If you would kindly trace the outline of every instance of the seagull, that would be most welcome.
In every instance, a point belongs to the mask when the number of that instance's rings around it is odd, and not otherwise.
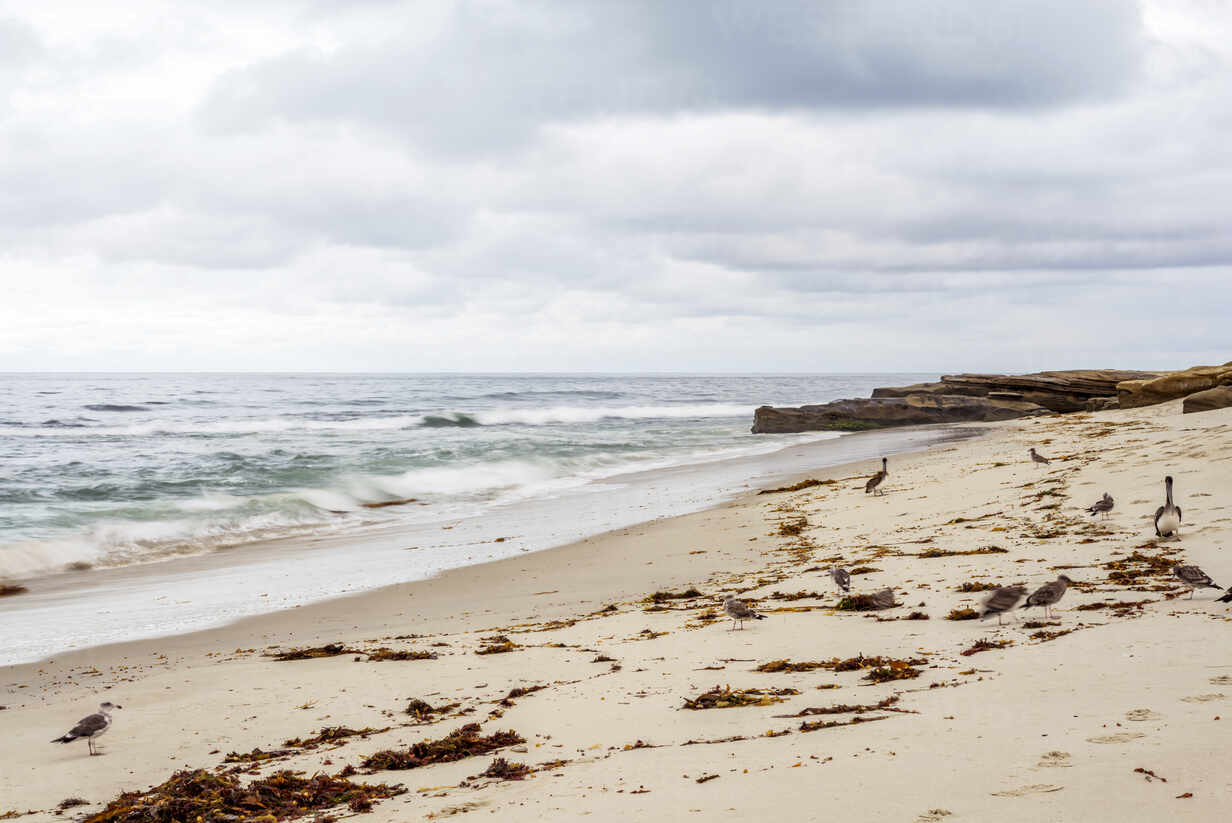
[[[1206,574],[1198,566],[1188,565],[1175,565],[1172,570],[1174,575],[1183,583],[1190,588],[1190,598],[1192,598],[1195,588],[1221,588]]]
[[[1154,519],[1155,530],[1158,537],[1173,536],[1179,539],[1179,528],[1182,518],[1182,510],[1173,503],[1173,479],[1170,475],[1165,478],[1166,498],[1165,504],[1157,509]]]
[[[1098,513],[1103,513],[1106,519],[1114,506],[1114,499],[1106,492],[1104,492],[1102,499],[1095,503],[1086,510],[1089,514],[1094,515]]]
[[[1220,602],[1232,602],[1232,587],[1230,587],[1223,596],[1217,599]]]
[[[1051,463],[1050,459],[1037,453],[1034,447],[1029,448],[1029,455],[1033,462],[1037,464],[1045,465]]]
[[[833,567],[829,570],[829,574],[837,588],[843,593],[850,592],[850,573],[845,569],[838,567]]]
[[[869,595],[869,599],[874,608],[879,609],[884,609],[896,606],[893,589],[887,588],[882,590]]]
[[[765,619],[765,616],[757,613],[752,610],[743,602],[731,595],[727,595],[724,600],[723,607],[726,614],[733,619],[732,631],[735,630],[737,621],[740,621],[740,627],[743,631],[743,621],[750,619],[754,619],[758,620]]]
[[[871,492],[875,495],[885,493],[878,491],[878,487],[882,484],[888,475],[887,458],[882,457],[882,469],[867,481],[865,489],[866,494]]]
[[[111,710],[123,708],[110,702],[102,702],[99,708],[99,712],[84,717],[68,732],[64,735],[51,741],[55,743],[62,743],[66,744],[80,738],[86,738],[90,755],[98,754],[94,740],[106,732],[112,723]]]
[[[1060,601],[1069,586],[1073,581],[1066,575],[1060,575],[1056,580],[1040,587],[1027,598],[1022,608],[1028,608],[1034,606],[1042,606],[1045,610],[1046,617],[1051,617],[1051,606]]]
[[[982,620],[992,614],[996,614],[998,618],[998,625],[1002,625],[1002,614],[1011,611],[1026,594],[1025,589],[1019,585],[1011,587],[999,587],[989,594],[983,601],[980,619]]]

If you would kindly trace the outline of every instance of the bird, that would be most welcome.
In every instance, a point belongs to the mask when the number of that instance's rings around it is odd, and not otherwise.
[[[885,588],[868,596],[870,604],[876,609],[883,609],[890,608],[896,605],[893,589],[889,588]]]
[[[992,592],[984,599],[980,616],[981,621],[992,614],[996,614],[998,618],[998,625],[1002,625],[1002,614],[1011,611],[1026,594],[1025,590],[1021,585],[1011,587],[999,587]]]
[[[1217,598],[1218,602],[1232,602],[1232,587],[1228,587],[1230,588],[1225,592],[1224,596]]]
[[[1045,584],[1029,595],[1021,608],[1027,608],[1035,606],[1042,606],[1045,610],[1045,615],[1051,617],[1051,606],[1060,601],[1069,586],[1073,581],[1066,575],[1060,575],[1055,581]]]
[[[1189,565],[1177,565],[1172,568],[1173,575],[1190,588],[1190,595],[1191,599],[1196,588],[1223,588],[1214,583],[1212,579],[1197,566]]]
[[[78,739],[83,738],[87,740],[90,756],[98,754],[94,740],[108,731],[112,723],[111,710],[123,708],[110,702],[102,702],[99,708],[99,712],[83,717],[68,733],[50,742],[66,744]]]
[[[1105,491],[1103,497],[1091,506],[1086,509],[1089,514],[1094,515],[1098,513],[1104,513],[1105,519],[1114,508],[1114,499]]]
[[[1034,447],[1029,448],[1029,455],[1033,462],[1037,464],[1044,465],[1049,464],[1052,460],[1037,453]]]
[[[845,569],[838,567],[833,567],[829,569],[829,574],[835,585],[842,593],[846,593],[850,591],[850,573]]]
[[[1157,509],[1154,518],[1155,533],[1159,537],[1174,536],[1179,539],[1179,527],[1182,520],[1182,510],[1173,503],[1173,480],[1172,476],[1165,476],[1166,503]]]
[[[882,457],[882,469],[868,480],[865,487],[866,494],[871,492],[875,495],[885,493],[877,490],[888,476],[887,458]]]
[[[750,619],[754,619],[758,620],[765,619],[765,616],[755,612],[743,602],[731,595],[727,595],[724,600],[723,607],[726,614],[732,618],[733,622],[731,631],[735,630],[737,621],[740,621],[740,627],[743,631],[743,621]]]

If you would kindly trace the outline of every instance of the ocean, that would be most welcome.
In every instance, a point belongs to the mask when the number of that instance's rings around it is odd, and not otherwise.
[[[0,665],[88,645],[198,628],[253,614],[395,582],[430,577],[443,569],[549,547],[621,526],[704,508],[736,495],[755,479],[922,445],[920,432],[886,433],[873,440],[822,432],[797,435],[750,435],[753,410],[760,404],[795,405],[869,394],[872,388],[936,378],[922,374],[787,375],[0,374],[0,581],[20,581],[32,591],[0,601],[9,628],[25,613],[28,633],[0,655]]]

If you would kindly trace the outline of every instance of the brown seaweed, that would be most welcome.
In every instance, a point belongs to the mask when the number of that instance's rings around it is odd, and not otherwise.
[[[243,786],[235,774],[213,774],[205,770],[186,770],[177,772],[165,782],[149,790],[124,792],[99,812],[86,818],[82,823],[171,823],[175,821],[193,821],[197,823],[234,823],[238,821],[272,820],[277,821],[298,818],[345,803],[356,812],[371,807],[371,800],[396,796],[407,791],[402,786],[381,784],[356,784],[344,778],[321,774],[304,778],[300,772],[280,771]]]
[[[503,758],[495,758],[485,771],[474,777],[484,777],[505,780],[522,780],[534,771],[524,763],[518,762],[510,762]]]
[[[0,584],[0,597],[8,596],[12,596],[28,592],[28,588],[22,585],[16,584]]]
[[[969,620],[979,618],[979,612],[968,607],[960,607],[952,610],[947,614],[945,619],[950,620]]]
[[[902,661],[891,661],[889,665],[872,669],[866,673],[862,679],[868,680],[877,683],[916,678],[920,676],[921,671]]]
[[[478,655],[487,655],[511,652],[520,647],[518,644],[510,640],[506,635],[497,635],[481,638],[482,642],[485,644],[474,652]]]
[[[482,737],[479,723],[469,723],[438,740],[427,740],[416,743],[403,750],[381,750],[363,759],[361,765],[365,768],[375,770],[400,770],[413,769],[436,763],[451,762],[488,753],[497,749],[526,742],[523,738],[514,730],[500,731]]]
[[[782,702],[782,697],[800,694],[798,690],[789,688],[777,689],[731,689],[729,685],[725,687],[715,686],[714,688],[694,698],[685,698],[683,709],[695,710],[718,709],[748,706],[764,706]]]
[[[443,714],[458,708],[461,704],[456,702],[434,707],[424,700],[412,697],[403,712],[419,721],[434,720],[433,715]]]
[[[265,655],[273,658],[277,661],[290,661],[323,658],[351,654],[364,654],[363,650],[349,648],[340,643],[331,643],[315,647],[295,648],[285,651]]]
[[[788,486],[760,490],[757,494],[762,495],[776,493],[793,492],[818,486],[824,486],[835,485],[838,481],[831,479],[823,480],[807,479]]]
[[[438,655],[434,652],[411,650],[395,650],[385,647],[381,647],[366,653],[370,662],[438,659]]]
[[[818,661],[804,661],[796,663],[786,659],[781,659],[759,665],[754,671],[765,673],[790,672],[805,672],[820,668],[828,668],[830,664]]]
[[[959,653],[963,656],[970,656],[977,653],[1005,648],[1013,644],[1011,640],[997,640],[979,639],[970,647]]]
[[[971,550],[957,550],[929,549],[914,556],[925,559],[958,556],[983,555],[1008,553],[1008,550],[997,546],[989,546]]]

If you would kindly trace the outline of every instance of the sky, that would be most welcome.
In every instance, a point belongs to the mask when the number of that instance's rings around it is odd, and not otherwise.
[[[82,2],[0,0],[0,370],[930,372],[1179,367],[1232,359],[1232,3],[1216,0],[1135,3],[1116,0],[845,0],[667,3],[650,0],[416,0],[254,0]]]

